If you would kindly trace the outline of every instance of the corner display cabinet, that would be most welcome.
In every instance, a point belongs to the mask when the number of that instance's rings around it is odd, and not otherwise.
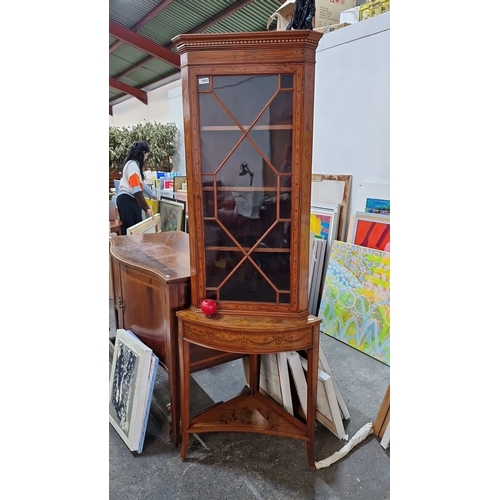
[[[314,469],[314,436],[320,320],[308,314],[308,285],[312,134],[314,99],[315,53],[321,34],[310,29],[266,32],[180,35],[173,39],[181,58],[181,68],[188,197],[190,218],[191,308],[178,312],[181,377],[181,460],[185,460],[190,433],[230,431],[271,434],[305,440],[310,469]],[[191,418],[189,404],[189,344],[194,344],[221,351],[250,355],[249,391]],[[259,391],[260,354],[304,350],[308,359],[308,404],[305,422],[294,417]],[[206,298],[216,301],[216,313],[207,317],[199,307]]]

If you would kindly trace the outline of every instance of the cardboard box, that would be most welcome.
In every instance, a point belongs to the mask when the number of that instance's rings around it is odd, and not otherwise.
[[[323,26],[340,24],[340,12],[356,7],[356,0],[315,0],[316,9],[315,18],[315,23],[314,27],[319,27]]]
[[[390,0],[370,0],[363,4],[359,8],[359,21],[381,14],[390,10]]]
[[[315,0],[315,5],[316,11],[313,20],[313,27],[314,29],[332,25],[340,24],[340,13],[345,10],[356,6],[356,0]],[[277,20],[277,30],[285,30],[292,18],[295,5],[295,0],[288,0],[270,16],[267,23],[267,30],[276,17]]]
[[[334,25],[330,25],[316,28],[314,28],[314,31],[317,31],[323,33],[327,33],[350,25],[350,23],[344,23],[346,22]]]
[[[373,17],[382,13],[382,6],[380,1],[376,1],[378,2],[373,2],[372,9],[372,16],[370,17]]]
[[[361,21],[369,18],[372,14],[371,7],[371,3],[373,2],[367,1],[366,3],[361,5],[359,11],[359,21]]]

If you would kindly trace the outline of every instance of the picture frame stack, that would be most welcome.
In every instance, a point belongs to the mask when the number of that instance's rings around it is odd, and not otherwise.
[[[338,234],[337,238],[342,241],[345,241],[348,227],[347,218],[352,182],[352,175],[326,174],[312,174],[311,185],[311,204],[315,206],[326,206],[332,203],[337,203],[339,207],[339,211]]]
[[[284,352],[261,355],[260,392],[269,396],[292,416],[299,416],[304,419],[307,411],[307,360],[296,351]],[[340,439],[349,440],[344,427],[343,420],[350,420],[350,415],[335,378],[332,370],[320,344],[319,351],[316,420],[329,430]],[[249,385],[249,362],[247,357],[242,359],[247,387]],[[296,400],[298,404],[293,405]]]
[[[321,287],[324,273],[324,269],[327,247],[327,240],[316,238],[311,231],[311,243],[310,250],[309,271],[308,294],[309,303],[308,306],[309,313],[316,316],[319,306],[319,299],[321,292]]]
[[[131,330],[117,329],[115,340],[109,387],[109,421],[125,443],[132,452],[142,453],[143,449],[149,415],[159,360],[152,350],[136,337]]]
[[[308,292],[309,304],[308,310],[311,314],[317,315],[323,285],[327,268],[327,261],[333,241],[337,239],[339,223],[339,218],[340,212],[338,204],[317,204],[311,205],[310,226],[311,233],[310,250]]]
[[[185,209],[186,203],[183,201],[168,197],[162,196],[159,202],[160,204],[159,210],[161,222],[161,231],[185,231]]]

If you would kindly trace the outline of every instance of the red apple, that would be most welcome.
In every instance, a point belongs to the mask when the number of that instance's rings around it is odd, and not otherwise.
[[[215,301],[211,299],[204,299],[201,304],[201,309],[203,313],[207,316],[212,316],[216,311],[217,305]]]

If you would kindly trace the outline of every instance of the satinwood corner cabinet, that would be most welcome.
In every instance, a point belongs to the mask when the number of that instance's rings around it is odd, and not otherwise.
[[[181,460],[186,458],[190,433],[230,431],[256,432],[300,439],[306,442],[309,465],[314,470],[314,436],[320,320],[308,313],[309,233],[315,62],[315,53],[321,34],[310,29],[266,32],[180,35],[173,39],[181,58],[181,68],[187,179],[190,214],[191,308],[178,312],[181,391]],[[222,351],[250,355],[250,387],[248,392],[214,407],[191,419],[189,404],[189,378],[190,348],[192,344]],[[308,402],[306,422],[300,421],[259,392],[260,355],[295,350],[305,350],[308,358]],[[217,313],[207,318],[199,306],[206,297],[217,302]]]

